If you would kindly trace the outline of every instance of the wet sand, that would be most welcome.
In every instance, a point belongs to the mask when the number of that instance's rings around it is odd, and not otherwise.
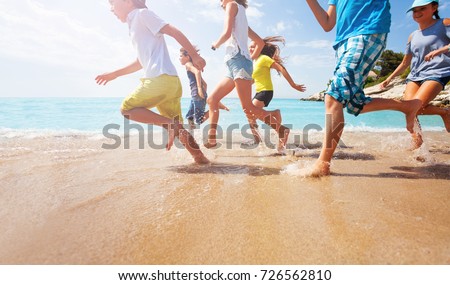
[[[425,147],[415,152],[407,151],[409,140],[408,133],[344,133],[344,145],[339,149],[332,165],[332,176],[318,179],[304,176],[317,157],[320,149],[316,146],[296,146],[292,135],[287,156],[275,156],[275,150],[262,146],[252,149],[240,149],[241,138],[235,138],[225,147],[204,151],[213,164],[205,166],[195,166],[186,151],[175,148],[169,152],[147,148],[140,150],[133,142],[132,149],[105,150],[101,148],[103,140],[82,136],[60,137],[0,137],[0,264],[7,264],[245,264],[450,264],[450,153],[449,134],[441,132],[425,132]],[[309,142],[319,142],[323,134],[317,134]]]

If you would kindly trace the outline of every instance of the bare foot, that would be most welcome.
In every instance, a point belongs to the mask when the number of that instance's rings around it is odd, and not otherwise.
[[[414,100],[404,101],[407,106],[406,110],[404,111],[406,118],[406,128],[410,133],[414,133],[414,129],[416,118],[417,112],[420,108],[422,106],[422,102],[420,100],[416,99]]]
[[[330,162],[323,161],[319,160],[317,160],[313,167],[313,168],[310,174],[311,177],[316,177],[329,176],[331,172],[330,171]]]
[[[200,165],[202,165],[209,164],[210,162],[203,154],[203,153],[200,154],[193,157],[196,163]]]
[[[214,135],[208,135],[208,141],[203,145],[207,148],[210,149],[218,147],[217,146],[216,137],[215,133]]]
[[[421,134],[419,133],[413,133],[411,134],[412,138],[411,149],[409,150],[415,150],[421,147],[423,143],[423,139]]]
[[[211,142],[207,142],[203,145],[207,148],[210,149],[216,148],[217,147],[217,143],[216,142],[212,143]]]
[[[445,111],[446,109],[446,114],[442,116],[442,118],[444,122],[445,127],[448,133],[449,131],[450,133],[450,108],[446,108]]]
[[[196,128],[195,121],[194,123],[193,119],[188,119],[188,123],[189,127],[190,130],[194,130]]]
[[[230,111],[228,107],[226,107],[223,103],[219,102],[218,107],[219,105],[219,109],[226,110],[226,111]]]
[[[166,145],[166,150],[169,151],[172,147],[174,143],[175,137],[177,137],[179,132],[180,126],[181,125],[177,122],[172,122],[168,127],[168,142]]]
[[[281,125],[278,132],[279,140],[277,148],[279,154],[280,153],[285,153],[286,149],[286,146],[290,132],[290,129],[282,125]]]

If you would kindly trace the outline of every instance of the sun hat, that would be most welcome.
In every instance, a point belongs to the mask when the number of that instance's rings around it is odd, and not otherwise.
[[[429,4],[433,2],[437,2],[435,3],[439,4],[439,0],[415,0],[412,5],[407,11],[407,13],[414,9],[415,8],[420,6],[424,6]]]

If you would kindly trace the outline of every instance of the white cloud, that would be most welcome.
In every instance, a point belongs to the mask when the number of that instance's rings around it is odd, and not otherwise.
[[[449,6],[450,8],[450,2],[445,2],[447,3],[442,3],[439,5],[439,9],[440,11],[448,9]]]
[[[275,35],[279,35],[283,33],[285,31],[291,28],[291,26],[285,22],[283,21],[278,21],[274,27],[269,27],[270,32]]]
[[[246,13],[249,19],[250,18],[255,19],[259,19],[263,17],[264,15],[264,11],[263,13],[260,9],[253,7],[249,6],[251,7],[248,7]]]
[[[127,50],[131,52],[132,50],[128,42],[111,38],[99,29],[89,27],[76,20],[73,16],[66,12],[46,8],[40,1],[28,0],[20,5],[15,5],[15,0],[0,4],[0,54],[4,56],[22,59],[34,62],[39,62],[51,65],[61,65],[72,68],[94,70],[98,70],[99,66],[105,66],[110,65],[111,58],[104,58],[105,55],[124,56],[121,61],[127,56]]]
[[[292,48],[299,47],[303,47],[315,49],[327,49],[331,50],[333,45],[333,42],[326,40],[315,40],[311,41],[303,42],[296,41],[298,42],[293,42],[287,43],[287,47]]]
[[[289,64],[297,65],[303,67],[304,69],[325,68],[330,68],[334,67],[335,63],[335,57],[333,53],[327,53],[323,54],[311,54],[293,55],[288,57]]]

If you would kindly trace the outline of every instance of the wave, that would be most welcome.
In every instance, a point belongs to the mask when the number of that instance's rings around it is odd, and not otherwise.
[[[15,138],[27,139],[46,138],[83,138],[93,140],[99,140],[104,139],[107,135],[112,136],[118,136],[122,138],[129,136],[136,136],[140,134],[140,131],[133,129],[125,133],[123,129],[109,129],[105,135],[102,131],[88,131],[72,129],[59,130],[45,129],[16,129],[0,127],[0,138],[12,139]],[[360,133],[368,132],[371,133],[396,133],[407,132],[405,128],[389,127],[379,127],[346,125],[345,132]],[[292,132],[299,133],[303,131],[314,134],[315,133],[323,133],[323,128],[306,129],[306,127],[302,129],[298,129],[294,128]],[[423,127],[423,131],[436,132],[444,131],[444,127]],[[161,134],[163,129],[149,129],[151,130],[144,129],[144,135],[147,136],[150,132],[153,134]],[[241,130],[234,128],[230,132],[236,134],[249,132],[248,128],[244,128]],[[208,126],[206,125],[194,131],[197,133],[201,133],[205,134],[205,128]],[[224,135],[229,133],[224,131]]]

